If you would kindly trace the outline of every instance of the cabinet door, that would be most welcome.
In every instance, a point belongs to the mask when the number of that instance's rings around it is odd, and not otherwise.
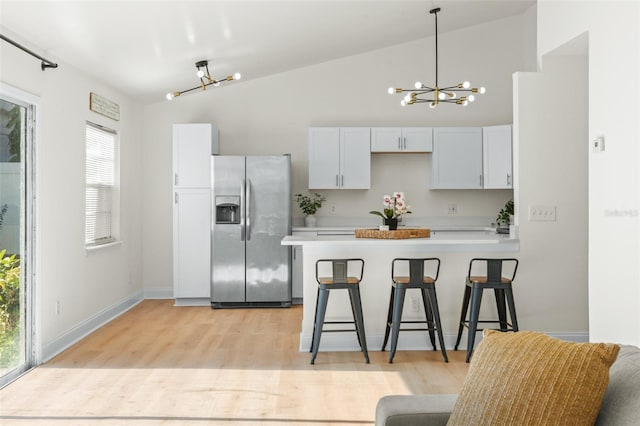
[[[510,189],[513,187],[512,170],[512,130],[511,125],[483,127],[483,162],[484,188],[493,189]]]
[[[173,124],[173,185],[177,188],[208,188],[211,184],[211,171],[210,166],[212,151],[212,124]]]
[[[210,222],[211,198],[209,189],[180,189],[174,191],[173,220],[173,263],[174,298],[210,298],[210,266],[211,262],[210,253]]]
[[[340,187],[344,189],[369,189],[371,185],[370,168],[371,159],[370,142],[370,128],[340,128]]]
[[[482,128],[434,128],[434,146],[432,160],[432,177],[431,188],[436,189],[475,189],[482,188]]]
[[[393,127],[385,128],[378,127],[376,128],[371,128],[371,152],[401,152],[403,148],[402,143],[402,129]]]
[[[405,152],[432,152],[433,148],[433,137],[432,128],[415,128],[402,128],[402,147]]]
[[[309,175],[309,189],[334,189],[339,187],[340,163],[340,132],[339,128],[309,128],[309,163],[308,167]]]
[[[292,249],[292,302],[296,303],[302,299],[303,295],[303,279],[302,246],[293,246]]]

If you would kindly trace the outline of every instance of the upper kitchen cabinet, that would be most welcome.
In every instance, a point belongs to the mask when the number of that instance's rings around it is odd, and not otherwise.
[[[491,189],[509,189],[513,188],[512,159],[512,125],[500,125],[502,126],[483,127],[483,166],[484,188]]]
[[[371,129],[371,153],[379,152],[392,153],[398,152],[417,153],[425,153],[432,152],[433,146],[433,137],[432,128],[418,127],[408,128],[386,127],[376,127]]]
[[[207,188],[211,186],[211,154],[219,154],[218,128],[211,124],[205,123],[198,123],[194,124],[173,124],[173,185],[177,188]]]
[[[483,167],[482,162],[483,154],[482,127],[468,127],[466,128],[434,128],[433,136],[432,174],[431,189],[478,189],[483,188]]]
[[[309,128],[309,189],[370,189],[370,128]]]

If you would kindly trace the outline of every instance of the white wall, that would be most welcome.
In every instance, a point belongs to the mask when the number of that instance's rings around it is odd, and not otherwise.
[[[526,51],[533,55],[535,46],[529,34],[536,16],[531,13],[439,35],[440,68],[439,73],[440,84],[467,80],[487,87],[488,92],[468,108],[444,105],[433,111],[422,105],[404,108],[399,106],[400,97],[389,96],[385,90],[391,86],[411,87],[416,80],[433,81],[434,39],[429,38],[259,79],[235,82],[213,89],[146,106],[144,110],[145,131],[144,198],[145,219],[144,240],[144,283],[147,294],[171,290],[171,124],[182,122],[213,122],[220,127],[221,154],[269,154],[292,153],[293,192],[307,192],[307,133],[310,126],[473,126],[512,123],[512,73],[524,69]],[[319,215],[328,215],[328,205],[335,204],[337,216],[370,220],[369,210],[380,208],[383,194],[400,190],[405,192],[414,212],[413,217],[446,216],[447,203],[457,203],[459,216],[494,216],[512,195],[511,191],[499,190],[477,191],[429,191],[427,185],[429,173],[429,154],[413,155],[374,154],[372,160],[372,188],[368,190],[320,190],[328,199]],[[301,216],[301,212],[295,207],[294,215]]]
[[[89,327],[101,314],[141,293],[141,223],[142,111],[141,106],[97,79],[84,74],[66,63],[59,63],[59,68],[41,72],[39,61],[3,41],[0,45],[1,64],[0,75],[2,82],[40,97],[40,121],[36,138],[36,207],[37,211],[36,236],[36,283],[40,308],[38,332],[42,340],[44,359],[80,335],[84,327]],[[120,234],[123,244],[86,254],[84,244],[85,125],[87,120],[115,129],[120,136],[121,150],[120,186],[121,223]],[[89,111],[89,92],[95,92],[120,104],[121,120],[117,122]],[[35,51],[41,50],[10,34],[5,34]],[[56,301],[60,301],[60,314],[56,315]]]
[[[638,145],[640,138],[640,108],[637,103],[640,95],[640,3],[636,1],[609,1],[577,2],[545,0],[538,3],[538,53],[540,57],[582,34],[588,34],[589,109],[587,142],[602,134],[605,138],[605,152],[589,154],[589,328],[591,341],[609,341],[640,345],[640,230],[638,222],[638,213],[640,193],[640,152]]]
[[[584,333],[584,339],[588,329],[587,266],[588,223],[587,218],[588,193],[587,182],[588,177],[587,110],[587,69],[586,56],[545,58],[543,72],[535,73],[518,73],[514,79],[514,157],[516,161],[514,171],[516,189],[514,195],[520,240],[520,265],[515,293],[517,300],[519,322],[538,331],[553,332],[557,335],[578,331]],[[531,205],[547,205],[556,207],[556,222],[531,222],[528,216]],[[557,96],[558,93],[570,93],[572,96]]]

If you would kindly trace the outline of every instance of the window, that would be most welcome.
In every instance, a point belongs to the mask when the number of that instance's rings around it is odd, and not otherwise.
[[[85,209],[85,245],[90,246],[101,245],[115,241],[116,237],[115,221],[117,210],[116,196],[117,192],[117,135],[115,131],[92,123],[87,122],[86,131],[86,186]]]

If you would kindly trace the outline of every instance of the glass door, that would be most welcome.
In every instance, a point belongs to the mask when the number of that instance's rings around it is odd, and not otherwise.
[[[7,94],[6,86],[0,86],[0,168],[0,387],[24,372],[34,364],[32,336],[33,311],[32,306],[31,266],[34,262],[31,258],[32,248],[31,224],[33,219],[31,198],[32,194],[33,145],[32,141],[35,105]]]

